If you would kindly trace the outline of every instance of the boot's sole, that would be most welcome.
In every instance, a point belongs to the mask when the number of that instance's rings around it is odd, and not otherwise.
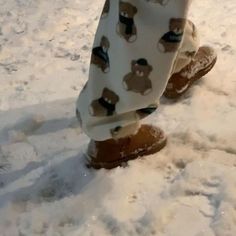
[[[87,162],[86,166],[89,168],[100,169],[102,168],[107,169],[112,169],[117,167],[126,165],[128,161],[134,160],[144,156],[151,155],[156,153],[163,149],[166,145],[167,143],[167,139],[165,136],[161,141],[145,149],[136,151],[137,152],[132,153],[129,155],[116,161],[110,162],[97,162],[93,161],[94,157],[90,156],[87,156]]]
[[[187,91],[189,90],[189,89],[194,83],[195,82],[200,79],[205,75],[210,72],[215,65],[217,61],[217,56],[212,62],[211,64],[210,64],[205,68],[196,73],[190,80],[189,84],[185,86],[187,87],[181,92],[177,92],[177,90],[170,90],[165,92],[164,95],[166,98],[173,99],[179,98],[181,96]]]

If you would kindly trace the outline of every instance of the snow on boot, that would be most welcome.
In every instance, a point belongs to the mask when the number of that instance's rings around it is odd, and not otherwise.
[[[166,89],[164,93],[164,96],[168,98],[174,99],[179,97],[183,94],[191,87],[194,82],[198,80],[209,72],[214,66],[217,60],[217,56],[215,51],[213,48],[206,46],[202,46],[204,47],[200,47],[197,53],[191,62],[179,72],[172,75],[168,82]]]
[[[164,133],[160,128],[149,125],[142,125],[136,134],[131,135],[124,138],[117,139],[111,139],[104,141],[91,141],[88,147],[88,162],[87,166],[97,169],[103,168],[107,169],[111,169],[120,166],[124,165],[127,161],[135,159],[139,157],[148,155],[153,154],[159,151],[164,148],[167,142],[167,139]]]

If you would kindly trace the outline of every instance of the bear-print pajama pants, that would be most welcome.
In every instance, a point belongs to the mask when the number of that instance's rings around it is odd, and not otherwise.
[[[96,34],[94,44],[92,51],[89,78],[82,91],[77,101],[76,112],[83,131],[92,139],[97,141],[101,141],[113,138],[118,138],[135,133],[139,127],[139,121],[149,115],[157,109],[159,99],[163,93],[167,85],[168,80],[172,74],[178,72],[191,61],[191,59],[196,53],[199,47],[199,42],[197,32],[193,23],[186,19],[191,0],[106,0]]]

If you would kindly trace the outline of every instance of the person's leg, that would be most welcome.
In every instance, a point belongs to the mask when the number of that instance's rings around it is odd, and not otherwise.
[[[197,29],[195,25],[189,19],[186,24],[183,40],[182,44],[180,48],[174,65],[172,73],[173,74],[180,72],[182,69],[190,63],[196,54],[198,50],[200,45],[200,41]]]
[[[199,39],[197,31],[195,25],[191,21],[187,21],[186,27],[184,36],[183,43],[180,49],[173,68],[172,75],[169,80],[165,91],[164,96],[168,98],[174,99],[178,98],[186,92],[191,86],[194,82],[202,77],[210,71],[216,63],[217,57],[215,50],[209,46],[205,46],[199,47]]]
[[[148,115],[155,111],[160,97],[163,93],[169,78],[182,41],[186,22],[185,18],[188,10],[189,0],[177,0],[173,1],[165,0],[154,1],[134,0],[119,1],[115,0],[111,1],[107,0],[104,9],[97,31],[92,52],[89,80],[81,93],[77,102],[77,115],[81,123],[83,131],[92,139],[95,146],[102,142],[106,145],[111,148],[111,140],[119,139],[115,143],[123,147],[119,149],[126,155],[125,160],[131,154],[132,150],[127,153],[123,149],[129,150],[126,143],[134,143],[130,141],[136,140],[138,146],[133,148],[136,154],[135,157],[149,153],[151,148],[156,151],[158,150],[157,146],[162,147],[166,140],[161,130],[154,127],[147,126],[139,128],[139,121]],[[144,136],[141,144],[136,135],[147,135],[148,144],[146,145]],[[122,136],[132,136],[132,140],[128,137],[120,141]]]

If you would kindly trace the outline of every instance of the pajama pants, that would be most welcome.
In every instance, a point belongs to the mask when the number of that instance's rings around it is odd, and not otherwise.
[[[187,19],[188,8],[191,0],[106,0],[96,34],[92,51],[89,78],[81,92],[77,101],[76,112],[83,131],[92,139],[97,141],[101,141],[113,138],[118,138],[135,133],[139,129],[140,120],[154,112],[157,108],[159,100],[165,89],[171,74],[178,72],[189,63],[198,50],[199,44],[198,36],[194,24]]]

